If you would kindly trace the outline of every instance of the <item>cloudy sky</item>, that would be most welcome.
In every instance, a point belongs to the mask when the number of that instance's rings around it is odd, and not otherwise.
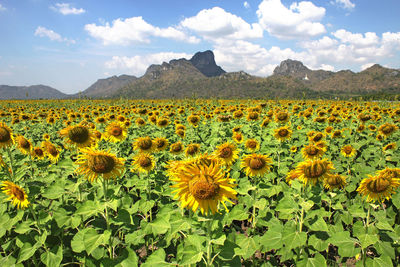
[[[66,93],[73,93],[84,90],[98,79],[115,75],[128,74],[140,77],[151,63],[157,64],[176,58],[190,58],[195,52],[209,50],[214,52],[217,64],[227,71],[243,70],[253,75],[268,76],[281,61],[288,58],[300,60],[311,69],[339,70],[348,69],[358,72],[376,63],[393,68],[400,68],[400,0],[344,0],[308,1],[276,0],[221,1],[215,0],[192,1],[186,0],[115,0],[111,1],[101,0],[52,1],[38,0],[0,0],[0,84],[17,85],[46,84]]]

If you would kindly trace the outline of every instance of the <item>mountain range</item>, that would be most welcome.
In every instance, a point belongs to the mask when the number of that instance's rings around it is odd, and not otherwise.
[[[376,64],[358,73],[347,70],[338,71],[312,70],[306,67],[302,62],[289,59],[283,61],[274,70],[272,75],[268,77],[259,77],[248,74],[242,71],[234,72],[227,72],[217,65],[212,51],[198,52],[189,60],[183,58],[157,64],[150,65],[143,76],[137,77],[128,75],[114,76],[104,79],[99,79],[87,89],[77,94],[71,95],[64,94],[53,88],[41,85],[29,86],[14,86],[0,85],[0,99],[38,99],[42,98],[51,99],[74,98],[118,98],[123,97],[139,99],[181,98],[197,97],[206,98],[333,98],[365,97],[376,98],[393,98],[400,94],[400,70],[387,68]]]

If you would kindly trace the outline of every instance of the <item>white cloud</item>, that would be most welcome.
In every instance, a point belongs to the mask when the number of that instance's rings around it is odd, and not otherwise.
[[[321,64],[319,68],[317,69],[320,69],[328,71],[335,71],[335,67],[331,65],[327,64]]]
[[[315,6],[312,2],[306,1],[292,3],[289,8],[283,5],[280,0],[263,0],[259,6],[257,12],[260,25],[273,36],[282,39],[291,39],[298,38],[302,39],[310,37],[314,37],[322,34],[326,32],[324,25],[319,22],[325,15],[325,8]]]
[[[367,64],[363,64],[361,67],[361,71],[366,69],[374,65],[376,63],[365,63]]]
[[[115,69],[123,71],[128,71],[128,74],[139,76],[143,75],[147,68],[152,64],[159,64],[169,61],[173,59],[186,58],[191,58],[191,55],[185,53],[163,52],[158,53],[145,55],[139,55],[131,57],[121,56],[113,56],[111,60],[105,63],[105,67],[109,69]]]
[[[85,13],[86,11],[82,8],[76,9],[78,8],[72,7],[71,7],[69,3],[56,3],[54,6],[50,6],[51,9],[64,15],[72,15],[70,14],[76,15]]]
[[[349,43],[359,47],[375,45],[379,43],[379,39],[375,32],[366,32],[364,35],[359,33],[352,33],[347,31],[343,29],[341,29],[332,33],[332,35],[339,39],[344,43]]]
[[[243,4],[243,6],[247,9],[251,8],[250,7],[250,5],[246,0]]]
[[[1,3],[0,6],[0,12],[3,11],[7,10],[4,6],[3,7]]]
[[[48,38],[52,41],[65,42],[69,44],[74,44],[76,43],[75,40],[64,38],[59,34],[55,32],[54,31],[41,26],[38,26],[35,31],[34,35],[37,36],[42,37],[46,37]]]
[[[263,31],[259,24],[255,23],[251,25],[239,17],[226,11],[218,6],[211,9],[203,9],[195,16],[185,19],[181,22],[181,26],[195,32],[207,40],[216,41],[223,39],[237,40],[251,38],[261,38],[263,35]]]
[[[94,23],[85,25],[85,30],[93,37],[102,40],[104,45],[116,44],[121,45],[128,45],[132,43],[150,43],[150,36],[161,37],[191,43],[198,43],[200,40],[193,36],[187,36],[184,32],[172,27],[164,28],[156,27],[148,23],[141,17],[135,17],[124,19],[126,20],[118,19],[114,20],[111,26],[108,22],[103,26],[98,26]]]
[[[355,4],[350,1],[352,0],[334,0],[336,1],[331,1],[331,3],[335,4],[345,9],[351,10],[355,8]]]

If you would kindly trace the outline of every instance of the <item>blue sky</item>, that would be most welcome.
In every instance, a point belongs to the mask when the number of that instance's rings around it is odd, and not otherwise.
[[[17,85],[46,84],[66,93],[75,93],[84,90],[98,79],[121,74],[141,76],[150,64],[157,64],[176,58],[189,58],[198,51],[210,50],[214,52],[217,64],[227,71],[243,70],[253,75],[269,76],[279,63],[288,58],[300,60],[311,69],[339,70],[348,69],[358,72],[376,63],[393,68],[400,68],[400,2],[396,0],[341,0],[313,1],[274,0],[240,1],[194,1],[182,0],[138,1],[118,0],[108,1],[80,0],[72,1],[18,0],[0,0],[0,84]]]

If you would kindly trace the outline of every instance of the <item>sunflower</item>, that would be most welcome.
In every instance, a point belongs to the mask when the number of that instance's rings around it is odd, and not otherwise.
[[[135,124],[138,126],[144,126],[146,123],[144,119],[140,117],[135,120]]]
[[[246,175],[251,177],[258,176],[262,176],[269,171],[272,165],[272,159],[265,155],[257,154],[249,154],[251,155],[247,155],[242,159],[241,164],[241,168],[245,170]]]
[[[260,127],[264,128],[268,126],[270,122],[271,122],[269,118],[265,118],[267,119],[264,119],[260,125]]]
[[[75,126],[69,126],[63,129],[59,132],[61,136],[65,138],[67,143],[73,145],[74,145],[79,148],[90,147],[94,145],[95,143],[95,138],[91,130],[87,127],[83,125],[77,125]]]
[[[287,112],[283,111],[279,112],[275,115],[275,122],[283,124],[287,122],[289,119],[289,114]]]
[[[260,143],[255,139],[248,139],[247,141],[246,139],[245,146],[248,151],[253,153],[259,150],[260,148]]]
[[[341,130],[336,130],[332,132],[331,137],[334,138],[339,138],[343,137],[342,133],[344,132]]]
[[[25,209],[30,203],[28,199],[27,195],[23,188],[9,181],[3,181],[1,184],[2,189],[3,193],[4,193],[9,196],[7,199],[13,202],[11,203],[19,209]]]
[[[224,164],[227,168],[228,167],[232,166],[234,162],[238,159],[239,150],[237,148],[234,143],[230,142],[226,142],[226,143],[220,145],[216,147],[216,149],[213,154],[217,158],[221,160]]]
[[[45,157],[45,153],[42,148],[38,147],[34,147],[32,150],[32,157],[35,158],[40,159],[40,160],[44,158]]]
[[[357,190],[360,194],[367,198],[368,202],[374,201],[382,202],[386,199],[390,199],[392,194],[400,185],[400,178],[393,178],[382,175],[377,175],[375,176],[369,176],[368,178],[364,178],[361,182]]]
[[[341,154],[346,157],[354,157],[356,153],[356,149],[352,146],[350,145],[346,145],[341,148]]]
[[[200,151],[200,144],[193,144],[195,143],[187,145],[186,149],[185,150],[185,154],[186,156],[190,156],[192,157],[199,153]]]
[[[298,149],[297,146],[292,146],[290,149],[291,153],[296,153]]]
[[[95,120],[96,123],[103,124],[107,122],[105,121],[107,121],[105,117],[101,116],[99,118],[98,116]]]
[[[324,134],[322,132],[318,132],[312,131],[307,134],[309,138],[309,141],[312,142],[316,143],[317,142],[322,141],[323,137],[324,139]]]
[[[286,177],[286,181],[290,186],[292,183],[292,181],[298,178],[298,172],[297,174],[296,169],[292,169],[294,170],[289,171]]]
[[[386,138],[394,133],[398,128],[396,125],[388,123],[386,123],[382,125],[378,128],[379,133],[383,135]],[[1,131],[1,126],[0,129]]]
[[[147,136],[145,137],[141,137],[137,138],[133,144],[133,147],[135,150],[139,150],[140,153],[147,152],[145,153],[150,153],[152,152],[154,148],[154,144],[151,138]]]
[[[260,113],[256,112],[252,111],[254,112],[249,112],[246,117],[246,120],[249,121],[255,121],[259,119],[259,114]]]
[[[188,116],[187,120],[193,127],[197,127],[200,121],[200,117],[197,115],[192,115]]]
[[[397,148],[397,144],[395,143],[391,143],[387,144],[387,145],[383,147],[383,151],[391,150],[395,150]]]
[[[15,139],[17,146],[17,147],[22,153],[26,155],[31,153],[32,149],[32,145],[30,140],[27,139],[23,136],[20,135],[15,138]]]
[[[176,194],[175,198],[179,200],[182,208],[188,207],[195,212],[200,209],[201,213],[205,215],[218,213],[219,203],[222,203],[228,213],[229,211],[225,204],[225,200],[233,204],[230,199],[237,199],[236,196],[237,192],[232,188],[235,186],[234,179],[229,179],[229,173],[220,168],[220,166],[216,164],[207,165],[201,164],[185,164],[183,163],[177,167],[170,180],[177,183],[171,187],[175,188],[177,189],[172,192]]]
[[[113,154],[107,151],[98,151],[91,148],[84,148],[81,149],[76,161],[74,163],[80,166],[74,171],[78,174],[81,174],[87,179],[91,182],[97,181],[100,175],[101,177],[106,180],[120,176],[124,170],[124,161],[122,158],[118,158]]]
[[[162,117],[162,118],[157,119],[156,125],[161,128],[164,128],[168,126],[169,125],[169,121],[168,118],[166,118]]]
[[[113,121],[108,125],[107,126],[105,130],[105,134],[104,134],[107,139],[112,142],[115,143],[119,142],[125,139],[127,135],[127,131],[125,125],[122,123],[117,121]]]
[[[242,143],[243,141],[243,137],[242,133],[238,132],[235,132],[232,137],[234,141],[238,143]]]
[[[44,140],[50,140],[50,135],[48,133],[44,133],[42,137],[43,137]]]
[[[10,147],[14,142],[13,133],[11,129],[5,124],[2,122],[0,122],[0,149],[3,148]]]
[[[48,157],[52,163],[57,163],[59,159],[60,153],[60,152],[55,145],[48,141],[44,141],[43,143],[42,141],[42,148],[43,148],[45,153]]]
[[[329,190],[332,190],[336,188],[341,189],[343,189],[347,183],[345,177],[341,175],[337,174],[332,174],[328,176],[323,180],[324,187]]]
[[[332,163],[326,159],[317,159],[315,160],[308,160],[300,163],[296,166],[295,171],[298,178],[301,181],[306,185],[311,183],[311,184],[315,185],[318,181],[322,181],[327,177],[330,175],[330,170],[334,169]]]
[[[172,144],[171,144],[170,148],[170,152],[173,154],[180,154],[184,149],[183,145],[180,141]]]
[[[274,130],[274,137],[280,141],[281,142],[285,141],[290,139],[292,134],[292,130],[287,126],[284,126]]]
[[[153,155],[146,153],[140,153],[133,158],[132,167],[132,171],[134,172],[136,171],[140,173],[148,173],[155,168],[155,159]]]
[[[302,149],[302,152],[303,158],[308,159],[320,158],[324,154],[325,150],[322,148],[314,144],[310,144],[306,146]]]
[[[159,138],[155,138],[153,141],[155,148],[156,151],[161,151],[165,150],[168,146],[169,142],[168,143],[168,139],[161,137],[157,137]]]
[[[181,129],[177,129],[179,130],[175,130],[177,131],[175,132],[178,136],[182,138],[182,139],[185,138],[186,132],[185,134],[185,130]]]

